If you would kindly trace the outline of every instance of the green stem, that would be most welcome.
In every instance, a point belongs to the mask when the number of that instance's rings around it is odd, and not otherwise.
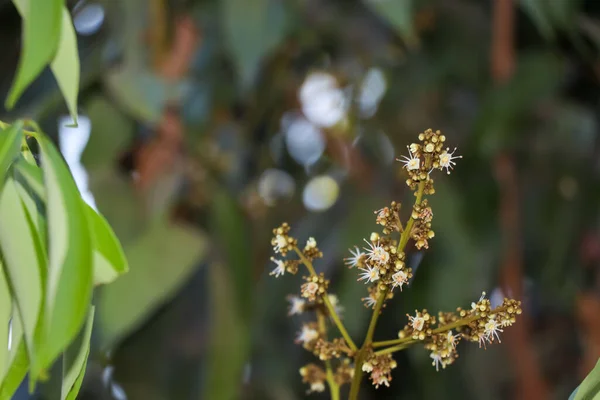
[[[406,342],[408,343],[401,344],[383,349],[375,352],[375,355],[382,355],[391,353],[402,350],[408,347],[414,343],[410,342]],[[412,341],[416,342],[416,339]]]
[[[338,315],[334,307],[329,298],[328,294],[326,292],[322,294],[322,299],[332,319],[348,345],[352,351],[356,352],[358,348],[352,339],[349,334]],[[316,272],[313,265],[311,261],[305,257],[303,253],[296,247],[294,247],[294,251],[298,254],[302,262],[307,268],[311,276],[317,276]]]
[[[362,366],[368,347],[371,346],[373,337],[379,316],[383,305],[388,294],[388,289],[387,289],[380,292],[377,302],[374,309],[368,329],[366,337],[360,350],[355,359],[355,365],[354,376],[351,385],[349,400],[357,400],[363,375]],[[398,254],[404,251],[410,237],[410,233],[415,221],[412,217],[412,213],[401,235],[397,249]],[[419,184],[416,195],[415,205],[420,205],[421,203],[426,181],[421,181]]]
[[[371,343],[373,348],[393,346],[379,351],[374,354],[383,354],[390,353],[401,350],[419,341],[410,337],[406,337],[399,339],[376,342]],[[437,334],[449,331],[455,328],[470,324],[472,322],[481,318],[481,315],[473,315],[442,326],[437,328],[432,331],[433,334]],[[491,311],[489,315],[492,315],[505,310],[505,307],[499,307]]]
[[[328,383],[329,388],[331,397],[332,400],[339,400],[340,389],[339,386],[335,380],[330,360],[324,361],[326,372],[326,379]],[[317,310],[317,314],[319,331],[320,335],[325,339],[327,339],[327,329],[325,315],[321,310]]]

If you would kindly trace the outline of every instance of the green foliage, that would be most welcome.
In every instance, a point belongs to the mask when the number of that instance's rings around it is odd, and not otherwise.
[[[85,328],[80,336],[78,343],[74,342],[72,346],[64,353],[63,360],[63,378],[61,390],[61,400],[75,400],[81,386],[85,372],[85,368],[90,350],[90,344],[94,315],[94,307],[90,308]]]
[[[569,400],[594,400],[600,398],[600,359],[594,368],[588,375],[577,389],[573,392],[569,398]]]
[[[274,49],[281,41],[286,32],[287,22],[284,2],[273,0],[224,0],[222,4],[222,9],[226,43],[230,50],[239,74],[242,86],[248,88],[254,80],[264,56]]]
[[[365,3],[372,9],[372,11],[384,20],[388,22],[408,44],[414,44],[417,40],[413,24],[415,0],[406,0],[404,1],[370,1]]]
[[[161,220],[156,222],[148,231],[137,240],[125,247],[125,253],[132,268],[130,272],[112,284],[103,288],[99,302],[99,324],[101,335],[101,347],[106,348],[112,346],[143,323],[160,304],[172,297],[190,275],[197,261],[205,251],[206,241],[196,230],[184,225],[169,223]]]
[[[5,104],[7,108],[12,108],[16,103],[18,99],[45,67],[50,66],[68,106],[73,121],[77,124],[77,99],[79,88],[79,80],[80,66],[76,38],[70,15],[65,6],[64,0],[12,0],[23,19],[23,43],[22,54],[16,76]]]
[[[128,270],[127,262],[120,246],[107,222],[83,201],[65,162],[49,139],[33,124],[34,132],[23,130],[24,123],[19,121],[9,126],[2,123],[0,131],[0,162],[1,168],[0,182],[4,182],[0,195],[0,252],[2,263],[2,279],[0,283],[0,295],[3,307],[0,314],[4,327],[12,320],[12,348],[0,354],[0,399],[9,399],[29,369],[32,388],[37,380],[45,378],[48,370],[75,339],[88,319],[87,338],[82,343],[75,363],[67,375],[63,398],[74,398],[80,386],[89,345],[89,334],[93,317],[89,310],[93,283],[107,283]],[[21,147],[24,135],[36,139],[40,149],[42,168],[27,161],[29,150]],[[8,331],[0,333],[0,348],[7,349]]]

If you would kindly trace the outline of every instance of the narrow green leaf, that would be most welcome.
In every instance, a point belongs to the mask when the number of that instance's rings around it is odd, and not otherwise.
[[[87,322],[78,342],[75,347],[73,345],[65,352],[63,360],[63,375],[61,395],[61,400],[75,400],[81,386],[85,372],[90,349],[90,342],[94,317],[94,309],[93,305],[90,309]]]
[[[23,19],[22,51],[16,76],[6,101],[6,105],[8,109],[12,108],[24,91],[53,59],[58,46],[62,23],[61,13],[64,7],[64,0],[12,0]]]
[[[1,382],[8,365],[8,354],[9,332],[9,324],[12,313],[12,301],[9,286],[5,276],[3,263],[0,259],[0,382]]]
[[[121,245],[105,218],[86,204],[85,208],[92,241],[92,246],[94,250],[94,285],[110,283],[120,275],[128,271],[128,264]]]
[[[595,367],[587,376],[576,390],[574,400],[592,400],[600,398],[600,358]]]
[[[20,340],[15,343],[15,337],[13,332],[13,346],[11,350],[12,355],[9,368],[1,383],[0,390],[0,400],[11,400],[15,392],[18,388],[25,377],[29,368],[29,363],[25,341]]]
[[[76,127],[77,123],[77,102],[79,90],[80,70],[80,63],[76,36],[71,17],[65,6],[62,10],[62,19],[60,39],[56,55],[50,65],[52,71],[56,79],[60,89],[65,99],[71,116]]]
[[[39,140],[47,199],[48,244],[49,262],[45,301],[44,342],[44,362],[52,362],[78,334],[85,320],[92,291],[92,270],[91,241],[84,208],[79,192],[66,164],[54,146],[47,138],[42,136]]]
[[[36,350],[35,334],[43,298],[43,281],[42,270],[45,269],[44,261],[35,249],[39,249],[39,244],[35,230],[29,222],[30,218],[19,196],[14,179],[8,179],[0,196],[0,242],[0,247],[3,255],[5,271],[13,291],[18,310],[22,320],[24,333],[28,348],[30,360],[35,364]]]
[[[19,158],[14,164],[14,171],[16,175],[15,178],[25,186],[41,200],[45,202],[46,198],[46,194],[43,179],[43,173],[42,169],[35,165],[32,165],[23,158]]]
[[[11,164],[18,155],[23,138],[22,123],[19,121],[4,130],[0,129],[0,189],[1,189],[6,173]]]
[[[11,324],[12,330],[12,342],[7,361],[7,367],[3,375],[0,375],[0,400],[9,400],[20,385],[24,378],[29,367],[29,361],[26,346],[23,335],[22,323],[16,306],[13,302],[12,313],[12,320]]]

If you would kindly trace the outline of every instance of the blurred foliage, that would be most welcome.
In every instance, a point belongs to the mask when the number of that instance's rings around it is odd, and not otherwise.
[[[82,71],[79,111],[91,119],[92,133],[82,158],[96,202],[124,245],[131,269],[129,275],[95,294],[98,322],[82,399],[111,399],[125,392],[130,399],[183,399],[202,398],[297,399],[305,395],[297,369],[309,359],[292,341],[301,321],[286,318],[285,295],[298,291],[298,281],[268,278],[271,228],[286,220],[302,240],[314,235],[326,256],[316,266],[332,278],[332,289],[340,295],[349,332],[359,340],[369,314],[359,301],[367,292],[342,265],[347,250],[376,228],[372,212],[393,200],[410,201],[397,165],[391,163],[418,132],[430,127],[443,130],[464,156],[453,174],[439,183],[433,202],[435,236],[428,253],[410,252],[408,262],[418,269],[412,286],[393,301],[394,311],[382,319],[375,338],[393,337],[417,304],[433,310],[456,304],[467,306],[484,290],[492,295],[504,282],[508,238],[504,232],[506,187],[498,176],[499,155],[509,155],[517,177],[514,189],[517,201],[523,298],[528,318],[528,346],[549,398],[566,398],[594,366],[600,354],[600,273],[600,184],[600,88],[599,84],[600,6],[594,0],[514,1],[514,71],[503,85],[492,78],[495,0],[252,0],[126,0],[67,1],[76,25],[91,3],[104,7],[104,20],[96,32],[78,35]],[[482,352],[466,351],[452,368],[436,374],[425,354],[414,350],[400,355],[392,389],[364,389],[364,398],[522,398],[534,385],[515,357],[518,339],[506,336],[502,347]],[[315,164],[303,165],[290,155],[289,126],[299,117],[313,115],[298,93],[314,71],[330,73],[343,95],[344,117],[330,126],[316,124],[326,146]],[[34,115],[46,130],[58,137],[56,118],[66,112],[51,74],[44,72],[7,116]],[[0,0],[0,40],[5,51],[0,69],[0,92],[7,93],[16,67],[19,45],[18,15],[9,2]],[[302,192],[313,177],[331,175],[340,188],[336,204],[322,212],[307,212]],[[369,112],[362,84],[374,70],[381,72],[385,92]],[[268,169],[281,170],[289,180],[264,183]]]

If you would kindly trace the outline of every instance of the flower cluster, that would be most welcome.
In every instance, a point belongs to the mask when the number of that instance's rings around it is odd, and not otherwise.
[[[401,205],[395,202],[375,212],[375,223],[382,228],[382,233],[372,232],[362,246],[354,246],[344,261],[346,267],[357,270],[357,281],[367,285],[368,296],[361,298],[365,306],[373,310],[369,327],[362,345],[358,346],[349,335],[341,318],[342,308],[337,297],[329,292],[330,282],[323,273],[318,273],[312,263],[323,256],[314,238],[309,238],[303,248],[298,247],[298,240],[290,235],[290,226],[286,223],[273,230],[272,244],[274,252],[281,258],[270,258],[277,265],[270,274],[276,277],[297,273],[302,264],[309,273],[304,277],[298,293],[288,297],[290,304],[287,314],[291,316],[308,313],[316,317],[302,324],[295,341],[319,359],[323,366],[311,363],[299,369],[303,382],[309,385],[309,392],[323,392],[328,385],[333,397],[339,397],[340,385],[351,383],[350,398],[356,400],[362,375],[368,373],[372,384],[377,388],[390,385],[392,370],[397,367],[392,354],[413,345],[419,345],[429,352],[434,367],[438,370],[454,363],[458,356],[457,346],[462,341],[477,342],[481,348],[500,341],[500,334],[515,322],[522,310],[520,301],[507,299],[494,310],[485,294],[468,309],[457,308],[455,312],[440,312],[433,314],[424,309],[408,316],[407,324],[398,332],[398,339],[373,341],[376,323],[387,302],[409,285],[414,271],[406,265],[406,252],[409,241],[418,250],[427,249],[435,235],[432,228],[433,212],[425,196],[435,194],[431,172],[438,170],[450,173],[459,157],[445,145],[446,137],[439,132],[429,129],[418,135],[419,142],[408,145],[408,155],[399,159],[408,175],[407,184],[415,195],[415,203],[407,209],[406,223],[402,224]],[[332,337],[327,328],[334,324],[341,337]]]

